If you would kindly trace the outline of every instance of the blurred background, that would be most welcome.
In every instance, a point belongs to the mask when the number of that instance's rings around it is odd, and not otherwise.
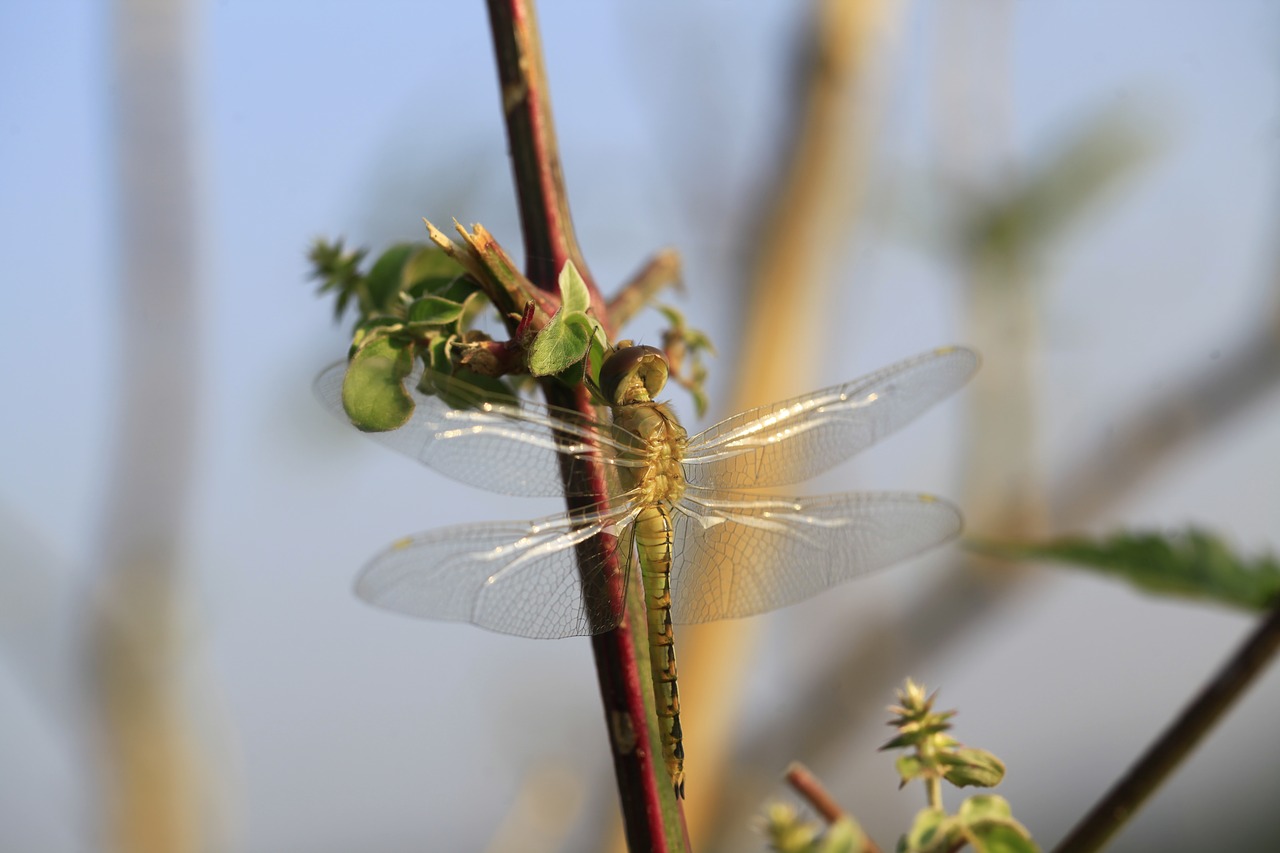
[[[391,616],[357,602],[350,583],[363,561],[398,536],[458,522],[542,516],[556,507],[453,486],[329,418],[309,392],[314,375],[344,354],[348,335],[309,281],[305,251],[317,235],[372,247],[425,238],[420,220],[481,222],[517,257],[522,256],[486,14],[476,3],[21,0],[0,5],[0,230],[7,234],[0,521],[0,849],[18,851],[598,850],[615,844],[616,796],[588,642],[535,642]],[[594,276],[608,292],[664,245],[682,253],[687,293],[676,304],[717,343],[706,421],[673,394],[692,429],[751,403],[803,393],[949,342],[982,350],[985,369],[969,389],[809,490],[896,489],[938,492],[963,505],[973,535],[1008,538],[1201,524],[1249,555],[1276,549],[1280,491],[1279,10],[1272,2],[759,2],[663,2],[635,7],[544,2],[540,22],[574,220]],[[953,547],[772,615],[680,633],[690,824],[696,850],[763,849],[750,824],[790,759],[805,760],[886,849],[924,801],[915,787],[899,793],[881,720],[904,676],[940,689],[961,741],[996,752],[1010,768],[1001,792],[1044,846],[1058,841],[1243,639],[1254,618],[1223,609],[1145,596],[1117,583],[1061,568],[972,565]],[[1116,841],[1115,850],[1278,849],[1280,671],[1271,670]],[[653,344],[660,322],[647,315],[630,331]]]

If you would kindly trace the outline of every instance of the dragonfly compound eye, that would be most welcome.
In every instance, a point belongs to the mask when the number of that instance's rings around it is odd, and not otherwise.
[[[651,400],[661,391],[667,380],[669,369],[663,353],[655,347],[640,345],[620,348],[607,358],[601,367],[600,376],[601,389],[613,404],[626,404]]]

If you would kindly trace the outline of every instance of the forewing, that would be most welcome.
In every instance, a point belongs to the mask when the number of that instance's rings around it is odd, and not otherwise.
[[[798,602],[841,583],[912,556],[958,536],[963,524],[958,508],[939,498],[914,493],[854,493],[802,498],[790,498],[728,493],[705,499],[686,499],[677,505],[674,522],[676,547],[672,570],[672,613],[675,623],[697,623],[761,613]]]
[[[620,616],[610,610],[608,597],[601,592],[616,565],[625,584],[633,538],[633,525],[607,517],[573,520],[563,515],[536,522],[475,524],[443,528],[401,540],[373,559],[357,577],[356,594],[373,605],[419,618],[468,622],[497,632],[533,638],[555,638],[599,633],[615,627]],[[591,549],[593,557],[580,565],[577,545],[598,536],[603,547]],[[595,593],[584,596],[584,584]]]
[[[789,400],[757,408],[725,420],[690,439],[683,464],[688,484],[704,488],[753,488],[794,483],[806,480],[851,457],[921,414],[925,409],[959,389],[974,374],[979,362],[976,352],[953,346],[892,365],[866,377]]]
[[[475,408],[455,409],[436,397],[416,390],[423,371],[419,366],[405,381],[416,405],[407,424],[393,431],[365,433],[380,443],[413,458],[452,479],[495,492],[528,496],[556,496],[565,494],[561,456],[571,468],[570,481],[578,484],[572,491],[579,495],[596,495],[597,489],[576,471],[594,454],[609,468],[624,463],[619,457],[621,449],[606,423],[585,418],[582,414],[521,400],[518,404],[479,403]],[[348,420],[342,405],[342,385],[347,363],[342,362],[327,369],[314,383],[316,395],[326,408],[344,421]],[[459,395],[466,393],[459,383],[453,383]]]

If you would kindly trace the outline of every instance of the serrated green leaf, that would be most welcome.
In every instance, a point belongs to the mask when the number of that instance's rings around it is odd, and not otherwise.
[[[463,304],[435,296],[427,296],[416,300],[409,306],[407,318],[409,322],[433,325],[445,325],[455,322],[463,311]]]
[[[366,341],[355,353],[347,368],[342,387],[342,398],[344,409],[355,426],[363,431],[377,432],[393,430],[403,425],[414,412],[414,401],[403,385],[403,380],[411,370],[413,361],[413,347],[398,344],[385,336],[375,336]]]
[[[558,283],[561,296],[561,310],[568,312],[585,312],[590,306],[590,293],[585,283],[573,262],[569,260],[563,266],[558,278]]]
[[[418,248],[413,244],[396,244],[384,251],[375,262],[366,279],[366,285],[373,311],[391,312],[400,307],[399,295],[403,286],[402,274],[405,264]]]
[[[1005,773],[1005,766],[995,755],[984,750],[962,747],[956,749],[938,753],[938,762],[945,767],[944,778],[953,785],[957,787],[977,786],[982,787],[994,787],[1001,782]]]
[[[1122,532],[1106,538],[1068,537],[1041,543],[974,543],[975,550],[1016,559],[1039,559],[1070,563],[1119,577],[1149,592],[1210,600],[1255,611],[1269,608],[1280,596],[1280,562],[1270,553],[1247,561],[1239,556],[1217,536],[1205,530],[1190,528],[1180,533]]]

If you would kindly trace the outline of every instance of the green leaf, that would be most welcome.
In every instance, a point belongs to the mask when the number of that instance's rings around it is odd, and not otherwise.
[[[1000,796],[987,794],[988,795],[976,795],[968,798],[961,804],[956,816],[967,823],[997,819],[1002,820],[1012,818],[1011,808],[1007,800]]]
[[[957,811],[956,819],[964,828],[964,833],[975,850],[987,853],[1038,853],[1039,849],[1025,828],[1013,818],[1009,804],[1004,798],[993,795],[980,795],[966,799]]]
[[[417,286],[424,282],[450,282],[464,274],[463,268],[439,247],[432,245],[413,244],[413,251],[403,264],[402,279],[405,289]]]
[[[593,322],[582,312],[567,313],[562,307],[535,338],[529,352],[529,371],[535,376],[546,376],[559,374],[583,359],[589,348],[593,332]]]
[[[769,846],[776,853],[813,853],[818,833],[817,825],[802,818],[795,808],[785,803],[775,802],[767,805],[762,819],[759,824]]]
[[[902,853],[932,853],[945,850],[949,847],[953,826],[944,810],[932,808],[925,808],[918,812],[908,832],[899,842],[898,849]]]
[[[453,366],[449,354],[449,340],[444,337],[438,337],[430,343],[428,362],[429,370],[441,375],[450,375],[453,371]],[[430,374],[424,374],[423,381],[419,384],[420,389],[427,393],[432,393],[431,378]]]
[[[366,284],[371,302],[374,310],[386,312],[395,310],[399,305],[399,296],[403,286],[403,270],[410,257],[420,249],[414,244],[396,244],[384,251],[375,262],[366,279]]]
[[[973,543],[974,550],[1015,559],[1040,559],[1072,563],[1122,578],[1140,588],[1153,593],[1210,600],[1255,611],[1269,608],[1280,595],[1280,564],[1274,555],[1266,554],[1247,561],[1235,553],[1219,537],[1205,530],[1190,528],[1181,533],[1121,532],[1106,538],[1068,537],[1041,543]]]
[[[587,357],[589,364],[590,379],[595,386],[599,387],[600,370],[608,353],[608,344],[602,328],[597,327],[592,336]]]
[[[881,751],[917,745],[927,740],[935,738],[941,733],[951,729],[950,724],[944,719],[932,719],[925,722],[901,724],[902,730],[900,734],[880,747]],[[934,715],[940,718],[942,715]]]
[[[900,778],[900,788],[917,778],[922,776],[925,768],[920,758],[915,753],[909,753],[901,756],[895,761],[895,766]]]
[[[937,757],[940,764],[946,767],[944,778],[956,787],[976,786],[983,787],[994,787],[1001,782],[1005,773],[1005,766],[997,757],[988,751],[964,747],[940,753]]]
[[[343,382],[342,395],[344,409],[351,420],[360,430],[374,432],[393,430],[403,425],[414,412],[414,401],[403,385],[403,380],[410,372],[413,362],[413,347],[396,343],[386,336],[370,337],[356,352],[349,363]]]
[[[992,822],[970,827],[969,834],[972,848],[979,853],[1039,853],[1040,848],[1018,824]]]
[[[603,331],[598,322],[586,313],[590,306],[590,293],[573,263],[569,260],[562,269],[559,278],[561,297],[561,307],[534,339],[529,352],[529,372],[535,376],[559,375],[580,363],[586,356],[596,335],[603,337]],[[583,376],[580,372],[575,378],[579,383]]]
[[[463,311],[463,305],[458,302],[435,296],[427,296],[416,300],[409,306],[407,318],[410,323],[421,323],[431,325],[445,325],[455,322]]]
[[[589,290],[573,262],[569,260],[563,266],[558,278],[558,283],[561,296],[561,310],[569,312],[585,312],[591,305]]]
[[[830,825],[819,843],[816,847],[817,853],[857,853],[866,847],[866,838],[860,827],[850,818],[846,816],[840,818]]]

